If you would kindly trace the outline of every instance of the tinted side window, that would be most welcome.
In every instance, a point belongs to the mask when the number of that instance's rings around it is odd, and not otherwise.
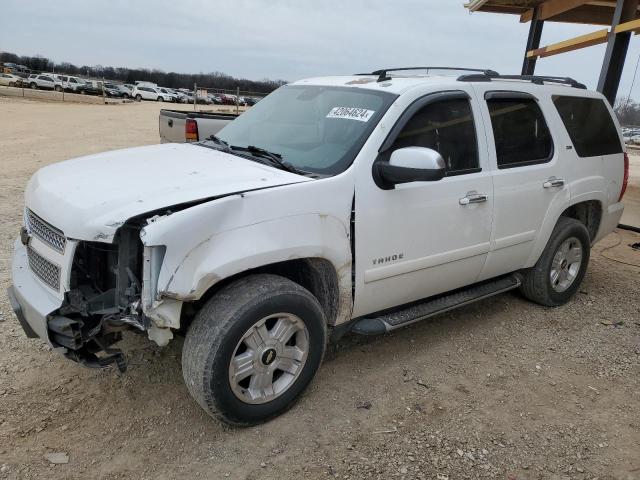
[[[622,147],[616,127],[606,106],[601,99],[573,97],[567,96],[554,96],[553,101],[568,132],[578,156],[583,157],[588,157],[622,153]]]
[[[487,100],[494,136],[498,168],[509,168],[547,162],[551,159],[553,148],[552,138],[540,108],[534,99],[511,98],[495,98]]]
[[[434,102],[423,107],[409,120],[397,137],[392,147],[392,151],[402,147],[415,146],[430,148],[440,153],[446,163],[446,170],[448,174],[459,174],[479,171],[479,164],[476,131],[469,101],[465,99],[452,99]]]

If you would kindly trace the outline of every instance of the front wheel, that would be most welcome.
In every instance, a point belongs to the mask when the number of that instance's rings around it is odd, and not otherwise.
[[[187,333],[182,354],[183,376],[189,392],[209,414],[233,425],[252,425],[264,422],[288,410],[312,380],[321,363],[325,350],[327,333],[324,315],[318,300],[308,291],[292,281],[276,275],[260,274],[243,278],[226,286],[206,303],[197,315]]]
[[[158,102],[162,102],[164,101],[163,97],[158,97],[157,100]]]
[[[137,96],[136,94],[135,100],[138,102],[140,102],[142,99],[141,95],[139,93]]]
[[[31,83],[30,86],[31,89],[37,89],[37,84],[35,83]]]
[[[55,86],[54,89],[57,92],[62,92],[62,87],[58,86]]]
[[[129,95],[126,93],[125,92],[122,96],[122,98],[126,100],[129,99]]]
[[[566,217],[560,217],[554,229],[547,245],[535,266],[525,272],[522,284],[520,288],[521,292],[527,299],[546,306],[560,306],[569,301],[577,291],[585,275],[590,255],[590,239],[588,231],[584,224],[574,219]]]

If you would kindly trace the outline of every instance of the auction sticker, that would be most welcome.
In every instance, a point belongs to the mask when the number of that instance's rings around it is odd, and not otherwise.
[[[346,119],[355,120],[363,122],[368,122],[375,112],[371,110],[361,108],[343,107],[335,107],[327,114],[326,118],[339,118]]]

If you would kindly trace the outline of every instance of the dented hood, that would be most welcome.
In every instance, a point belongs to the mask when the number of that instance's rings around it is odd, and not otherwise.
[[[40,170],[30,179],[25,196],[26,206],[52,225],[62,230],[67,237],[83,240],[111,241],[117,229],[129,218],[165,207],[246,191],[308,181],[307,177],[301,176],[229,154],[196,145],[184,144],[164,144],[113,151],[84,157],[49,165]]]

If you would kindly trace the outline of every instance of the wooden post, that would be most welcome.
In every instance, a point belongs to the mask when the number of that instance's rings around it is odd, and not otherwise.
[[[607,46],[597,88],[609,101],[612,106],[614,105],[625,61],[629,43],[632,33],[629,31],[616,31],[616,28],[619,24],[631,21],[636,19],[636,13],[638,6],[638,0],[618,0],[615,9],[612,21],[612,28],[608,39]]]
[[[534,75],[537,58],[528,56],[528,52],[539,48],[544,22],[544,20],[539,19],[539,10],[536,6],[534,10],[529,32],[522,69],[522,75]]]

